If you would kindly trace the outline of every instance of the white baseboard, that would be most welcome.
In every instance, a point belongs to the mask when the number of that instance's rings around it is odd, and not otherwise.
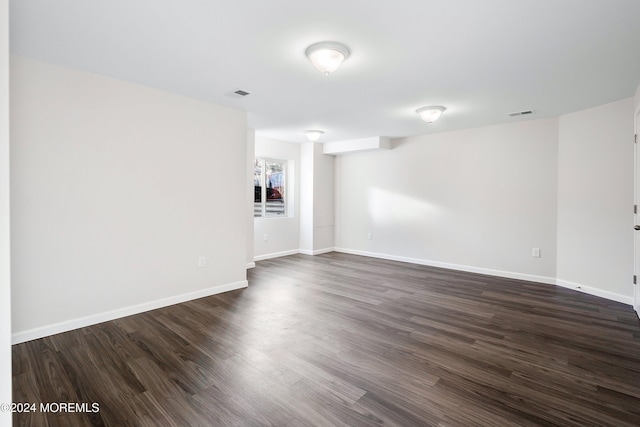
[[[274,258],[291,255],[298,254],[300,250],[294,249],[296,250],[291,250],[262,255],[254,256],[254,261],[259,261]]]
[[[255,267],[256,266],[255,262],[251,262],[246,264],[246,269],[250,269]]]
[[[302,249],[298,250],[298,253],[308,255],[318,255],[326,253],[333,252],[335,249],[331,247],[330,248],[326,248],[317,250],[309,251],[311,250],[304,250]]]
[[[254,258],[256,261],[296,254],[317,255],[334,251],[350,254],[436,267],[489,275],[556,285],[633,306],[633,297],[623,295],[576,283],[544,276],[540,276],[482,268],[385,254],[342,248],[326,248],[313,251],[303,250],[293,250],[258,256]],[[149,302],[84,317],[65,321],[12,334],[12,344],[16,344],[120,318],[200,298],[248,287],[248,282],[244,280],[161,299]],[[255,267],[255,263],[247,263],[247,268]]]
[[[383,259],[444,268],[481,274],[536,282],[555,285],[575,290],[599,297],[626,304],[633,305],[633,297],[623,295],[580,284],[562,280],[551,277],[534,275],[504,271],[454,264],[427,260],[404,257],[342,248],[334,248],[335,251],[345,253]]]
[[[555,278],[544,276],[533,275],[506,271],[497,270],[463,265],[413,258],[384,254],[341,248],[334,248],[335,251],[345,253],[370,257],[416,264],[462,271],[501,277],[530,281],[548,284],[556,284]]]
[[[212,287],[136,305],[75,319],[73,319],[12,334],[12,344],[16,344],[92,325],[140,313],[188,301],[230,291],[248,287],[248,282],[244,280],[236,282]]]
[[[580,284],[559,279],[556,279],[556,285],[558,286],[575,290],[592,295],[626,304],[633,305],[633,297],[602,290],[597,288],[587,286]]]
[[[317,255],[326,253],[334,251],[334,248],[325,248],[319,250],[309,251],[311,250],[298,249],[279,252],[268,254],[260,255],[254,257],[254,261],[258,261],[286,256],[297,254],[312,255]]]

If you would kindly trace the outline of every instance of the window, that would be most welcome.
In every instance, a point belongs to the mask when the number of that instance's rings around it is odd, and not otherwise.
[[[286,215],[286,170],[287,162],[283,160],[264,159],[256,158],[254,166],[254,217],[277,217]]]

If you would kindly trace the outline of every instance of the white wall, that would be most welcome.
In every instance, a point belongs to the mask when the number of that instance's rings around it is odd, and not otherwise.
[[[254,218],[254,256],[256,260],[298,252],[300,237],[300,184],[299,168],[300,162],[300,144],[274,140],[256,136],[255,141],[255,157],[260,157],[284,160],[288,160],[288,170],[286,171],[287,191],[286,197],[289,210],[286,217],[262,218]],[[268,241],[264,241],[264,234],[268,234]]]
[[[94,322],[221,291],[246,286],[246,215],[246,196],[247,126],[244,112],[124,82],[19,57],[11,57],[11,179],[13,319],[14,341],[21,341]],[[198,269],[197,259],[206,255],[207,267]]]
[[[633,158],[634,154],[633,133],[633,99],[628,99],[562,116],[559,122],[558,234],[558,252],[557,275],[560,284],[573,287],[579,286],[605,297],[629,303],[633,294],[632,276],[633,272]]]
[[[9,140],[9,45],[8,0],[0,0],[0,403],[12,402],[11,345],[11,303],[10,270],[10,229]],[[11,412],[0,411],[0,426],[11,426]]]
[[[254,195],[254,167],[255,135],[255,129],[247,129],[247,136],[246,169],[246,177],[247,181],[246,188],[247,193],[246,198],[247,203],[246,220],[247,233],[246,234],[246,262],[247,268],[251,268],[255,267],[254,256],[254,219],[253,215]]]
[[[323,154],[323,148],[322,144],[313,143],[313,148],[314,152],[313,187],[314,194],[313,198],[314,232],[313,249],[314,253],[331,250],[334,246],[335,224],[335,157]]]
[[[337,156],[336,164],[336,246],[342,251],[462,269],[472,271],[553,282],[556,271],[556,223],[558,119],[544,119],[511,124],[413,137],[393,140],[393,150]],[[541,258],[532,258],[533,247],[541,249]]]
[[[300,242],[300,253],[312,255],[332,251],[334,247],[334,237],[335,231],[334,220],[335,216],[334,207],[335,194],[334,177],[334,166],[335,160],[334,156],[323,154],[323,144],[310,142],[302,144],[300,148],[301,162],[301,173],[300,177],[301,187]]]
[[[312,255],[313,251],[314,197],[313,185],[314,181],[313,175],[314,167],[314,143],[305,143],[300,146],[300,232],[300,238],[299,247],[301,252]]]

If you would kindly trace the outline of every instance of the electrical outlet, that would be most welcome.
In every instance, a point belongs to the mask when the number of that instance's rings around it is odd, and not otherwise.
[[[199,268],[203,268],[206,267],[206,257],[204,256],[199,256],[198,259],[198,266]]]
[[[370,240],[372,240],[372,233],[368,233],[367,235],[367,239]]]
[[[538,258],[542,257],[541,256],[540,248],[532,248],[532,256]]]

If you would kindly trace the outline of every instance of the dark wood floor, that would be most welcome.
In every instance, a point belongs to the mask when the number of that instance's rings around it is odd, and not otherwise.
[[[13,347],[14,402],[56,402],[99,403],[99,413],[15,414],[15,425],[48,426],[104,425],[109,426],[368,426],[381,424],[403,426],[508,426],[512,425],[605,426],[640,426],[640,324],[631,307],[553,286],[333,253],[314,257],[298,255],[260,262],[249,273],[249,288],[205,298],[17,345]]]

